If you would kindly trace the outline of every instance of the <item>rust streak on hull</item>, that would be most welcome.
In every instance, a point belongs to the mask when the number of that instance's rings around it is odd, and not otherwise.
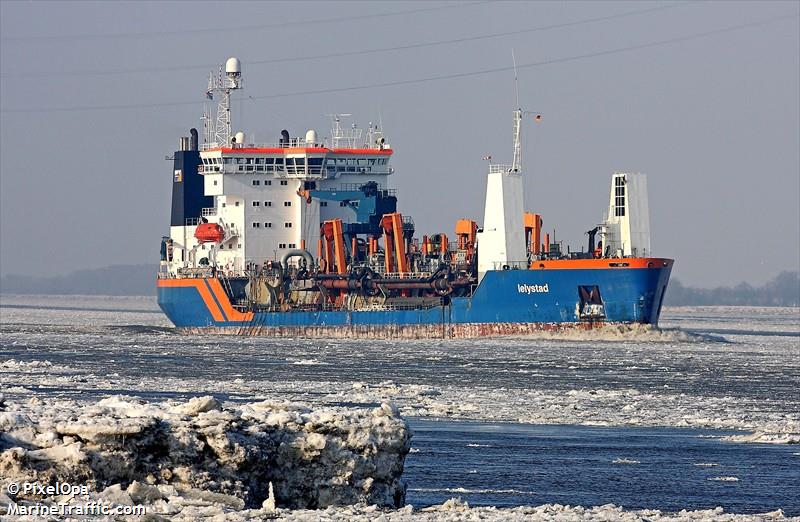
[[[223,335],[244,336],[330,338],[371,339],[438,339],[447,338],[462,339],[517,335],[528,335],[542,332],[585,331],[614,325],[616,323],[592,322],[578,323],[477,323],[426,325],[367,325],[326,327],[322,326],[292,326],[270,327],[263,326],[205,327],[177,328],[178,332],[189,335]]]

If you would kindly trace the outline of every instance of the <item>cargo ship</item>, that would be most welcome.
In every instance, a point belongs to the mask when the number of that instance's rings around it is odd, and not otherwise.
[[[380,124],[363,127],[342,124],[347,115],[331,115],[331,136],[322,140],[314,129],[296,137],[284,129],[275,143],[257,143],[243,132],[231,130],[231,94],[244,87],[240,60],[231,58],[209,77],[202,143],[196,128],[183,138],[173,157],[170,235],[162,237],[157,289],[159,306],[180,332],[195,334],[377,338],[453,338],[528,334],[543,330],[586,329],[612,324],[657,324],[674,260],[651,255],[646,176],[636,173],[613,173],[607,214],[589,232],[585,249],[571,250],[544,232],[542,215],[524,209],[521,131],[528,114],[519,108],[513,111],[513,154],[511,164],[488,163],[484,220],[461,219],[444,232],[416,237],[414,220],[400,212],[396,190],[391,187],[393,150]]]

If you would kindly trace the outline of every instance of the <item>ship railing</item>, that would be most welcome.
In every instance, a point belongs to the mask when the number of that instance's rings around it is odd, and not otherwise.
[[[432,273],[428,271],[421,271],[419,272],[377,272],[382,278],[389,279],[419,279],[431,277]]]
[[[207,151],[222,148],[242,149],[257,148],[329,148],[360,148],[367,149],[382,150],[382,147],[367,143],[341,143],[341,141],[350,141],[344,139],[338,140],[333,144],[330,139],[326,138],[314,141],[308,141],[300,137],[292,137],[287,141],[270,142],[262,143],[224,144],[215,142],[205,143],[200,145],[200,151]]]
[[[444,302],[440,301],[435,303],[402,305],[403,304],[372,304],[356,308],[350,308],[339,305],[329,303],[321,304],[316,304],[296,305],[284,311],[280,306],[255,307],[255,311],[260,312],[279,312],[283,313],[312,312],[328,312],[351,311],[393,311],[416,310],[426,310],[442,306]],[[252,309],[243,305],[243,309]]]
[[[489,173],[506,173],[512,171],[513,166],[508,164],[489,164]]]
[[[212,277],[212,267],[184,267],[177,270],[177,278],[208,278]]]
[[[527,261],[509,261],[505,262],[495,262],[491,265],[493,270],[524,270],[530,268],[530,263]]]
[[[201,209],[201,216],[216,216],[217,214],[217,208],[215,207],[207,207]]]

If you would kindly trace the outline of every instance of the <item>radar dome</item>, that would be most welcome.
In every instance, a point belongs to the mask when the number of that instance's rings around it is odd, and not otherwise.
[[[316,144],[317,140],[317,135],[315,130],[312,129],[307,131],[305,139],[306,143],[311,145]]]
[[[232,74],[237,75],[241,75],[241,63],[239,59],[235,57],[231,57],[226,61],[225,68],[226,73],[230,75]]]
[[[245,133],[241,131],[237,131],[234,136],[235,142],[237,144],[243,144],[245,141]]]

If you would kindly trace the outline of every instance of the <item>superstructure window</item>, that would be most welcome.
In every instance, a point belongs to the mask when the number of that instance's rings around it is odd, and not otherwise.
[[[252,206],[255,207],[259,207],[260,205],[260,201],[252,201]]]
[[[286,180],[281,180],[280,185],[285,186],[289,185],[288,184],[288,181]]]
[[[623,176],[615,177],[615,216],[625,216],[625,179]]]
[[[290,243],[289,245],[288,243],[288,248],[296,248],[296,244],[292,243]]]
[[[279,248],[284,249],[286,248],[286,244],[284,243],[279,243]]]
[[[328,206],[328,202],[326,201],[321,201],[320,203],[320,207],[326,207]]]
[[[291,201],[285,201],[284,204],[285,207],[289,207],[292,206],[292,205]]]
[[[290,222],[285,222],[284,224],[285,228],[292,228],[292,223]]]
[[[252,180],[252,185],[255,186],[259,186],[261,184],[260,180]]]
[[[272,206],[272,202],[270,201],[264,201],[264,206],[266,207],[270,207]]]
[[[259,222],[253,222],[252,225],[253,228],[259,228],[261,227],[261,223]]]
[[[271,186],[272,185],[272,181],[270,180],[265,180],[264,184],[268,186]]]
[[[265,228],[272,228],[272,223],[270,222],[265,222],[264,225]]]

